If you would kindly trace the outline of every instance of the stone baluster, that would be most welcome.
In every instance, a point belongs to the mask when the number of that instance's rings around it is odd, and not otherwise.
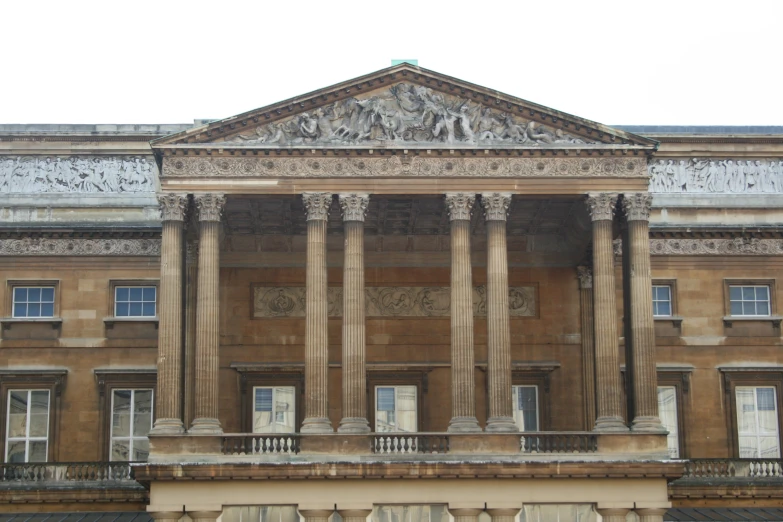
[[[577,270],[580,292],[581,332],[581,337],[583,369],[583,385],[585,429],[590,430],[594,426],[596,418],[595,403],[595,360],[594,337],[593,296],[593,280],[591,267],[579,266]]]
[[[194,417],[190,432],[198,433],[221,434],[222,430],[219,418],[219,293],[219,262],[220,252],[219,243],[220,221],[225,199],[223,195],[207,193],[195,196],[200,226],[199,239],[196,326],[195,388]]]
[[[597,404],[595,431],[627,431],[627,427],[623,421],[621,403],[621,385],[619,365],[617,319],[613,243],[613,218],[618,195],[611,193],[598,193],[587,196],[587,205],[593,222],[593,269],[594,321]]]
[[[626,217],[628,229],[630,278],[630,305],[630,319],[633,353],[632,367],[627,370],[633,372],[633,384],[634,416],[632,424],[632,431],[653,432],[662,432],[666,431],[659,418],[657,392],[657,375],[655,351],[655,336],[652,303],[652,288],[649,240],[649,220],[652,198],[649,193],[624,194],[622,204]]]
[[[519,430],[513,419],[509,309],[508,264],[506,233],[506,219],[511,200],[511,193],[483,193],[482,199],[485,215],[487,234],[487,315],[489,414],[486,430],[493,432],[514,432]]]
[[[182,380],[182,298],[183,272],[182,267],[183,233],[188,201],[187,195],[170,193],[158,196],[162,220],[162,232],[159,313],[156,410],[157,418],[150,434],[179,434],[184,432],[184,425],[182,419],[181,384]]]
[[[332,194],[323,192],[303,193],[303,197],[307,218],[306,311],[305,342],[305,418],[301,429],[301,433],[324,433],[334,431],[328,416],[328,404],[327,400],[328,388],[328,312],[326,246],[326,233],[328,216],[332,201]]]
[[[338,431],[348,433],[368,433],[370,429],[366,416],[365,337],[364,242],[364,220],[369,201],[369,194],[339,194],[339,200],[343,215],[345,237],[344,252],[343,304],[342,349],[343,390],[342,403],[342,418]]]
[[[473,297],[470,239],[471,229],[471,211],[475,201],[475,195],[466,193],[450,193],[445,196],[451,222],[451,357],[452,417],[448,428],[448,432],[476,432],[481,431],[475,415]]]

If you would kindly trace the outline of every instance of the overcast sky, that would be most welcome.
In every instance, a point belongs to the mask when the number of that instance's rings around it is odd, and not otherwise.
[[[257,0],[253,2],[217,1],[80,1],[8,0],[0,3],[0,123],[189,123],[194,119],[227,117],[387,67],[393,58],[417,58],[420,66],[605,124],[750,125],[783,125],[783,0],[619,1],[510,0],[503,2],[453,0],[449,2]]]

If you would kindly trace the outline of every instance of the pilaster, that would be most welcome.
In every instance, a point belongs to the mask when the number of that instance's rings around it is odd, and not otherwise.
[[[590,430],[594,426],[596,418],[595,372],[594,328],[593,305],[593,279],[592,268],[585,266],[579,266],[576,271],[579,282],[580,298],[581,338],[583,369],[583,385],[585,429]]]

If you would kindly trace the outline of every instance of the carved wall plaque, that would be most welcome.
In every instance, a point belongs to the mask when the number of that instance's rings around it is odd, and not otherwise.
[[[447,317],[450,313],[450,287],[365,287],[366,317]],[[305,317],[305,287],[254,286],[253,291],[254,300],[253,305],[255,318],[291,317]],[[533,317],[537,315],[537,298],[535,286],[509,287],[509,313],[511,317]],[[329,287],[327,294],[329,317],[342,317],[342,287]],[[474,315],[479,316],[486,316],[486,286],[478,286],[473,289]]]
[[[756,193],[783,194],[783,159],[740,159],[694,158],[690,159],[653,160],[648,166],[650,177],[650,191],[656,193],[752,194]]]

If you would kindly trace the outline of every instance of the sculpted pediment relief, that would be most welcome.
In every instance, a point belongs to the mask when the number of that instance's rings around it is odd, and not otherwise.
[[[297,147],[336,148],[351,147],[384,148],[597,148],[605,147],[653,149],[654,141],[544,107],[407,64],[402,64],[355,80],[270,106],[216,122],[153,142],[153,149],[213,146],[220,149],[247,148],[290,148]]]

